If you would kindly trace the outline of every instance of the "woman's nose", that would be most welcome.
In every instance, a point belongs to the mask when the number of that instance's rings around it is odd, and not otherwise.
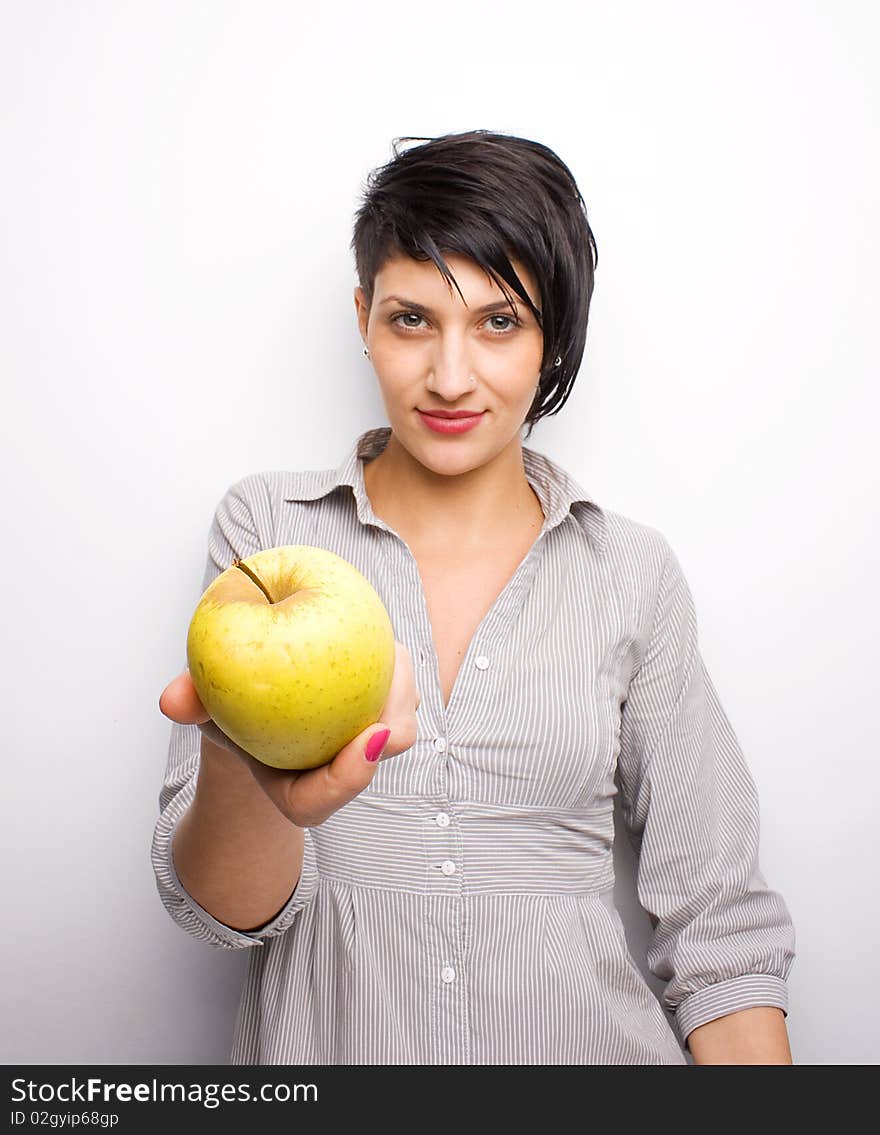
[[[428,390],[447,401],[454,401],[474,388],[473,368],[465,351],[449,351],[434,359],[426,382]]]

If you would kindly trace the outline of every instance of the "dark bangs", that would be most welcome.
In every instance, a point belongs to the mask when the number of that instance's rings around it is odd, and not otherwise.
[[[528,436],[538,419],[559,412],[568,397],[583,358],[598,253],[582,197],[570,170],[552,150],[537,142],[510,135],[478,130],[429,139],[405,137],[393,141],[394,159],[370,173],[356,215],[352,242],[358,278],[368,304],[372,306],[375,276],[387,259],[402,253],[417,260],[432,260],[448,282],[462,294],[442,254],[464,255],[485,269],[515,309],[517,296],[529,308],[542,330],[544,347],[539,387],[526,419]],[[510,261],[511,256],[526,264],[540,290],[540,311],[534,306]],[[399,149],[404,142],[424,142],[408,149]]]

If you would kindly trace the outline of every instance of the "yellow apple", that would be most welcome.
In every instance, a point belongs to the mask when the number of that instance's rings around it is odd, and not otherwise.
[[[207,586],[192,617],[187,636],[188,669],[205,710],[229,738],[264,764],[283,769],[309,769],[326,763],[361,731],[378,720],[390,689],[395,660],[395,636],[387,610],[370,582],[351,563],[327,549],[306,545],[287,545],[264,550],[236,561]]]

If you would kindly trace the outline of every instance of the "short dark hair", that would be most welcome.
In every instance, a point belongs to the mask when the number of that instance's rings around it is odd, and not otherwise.
[[[461,292],[441,252],[467,255],[491,275],[508,301],[513,303],[505,281],[527,305],[543,331],[544,345],[539,386],[527,416],[528,436],[537,420],[559,412],[568,397],[582,361],[598,251],[580,191],[568,166],[546,145],[523,138],[482,129],[432,138],[401,137],[393,140],[394,159],[370,172],[356,216],[352,241],[358,278],[368,305],[372,305],[376,275],[388,258],[402,254],[421,260],[432,259],[446,279]],[[536,309],[510,261],[510,254],[525,264],[540,286],[540,311]],[[426,143],[400,151],[400,142]]]

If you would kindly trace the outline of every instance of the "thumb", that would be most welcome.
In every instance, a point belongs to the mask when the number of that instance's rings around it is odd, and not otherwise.
[[[359,734],[340,750],[331,761],[297,776],[288,790],[286,803],[282,810],[298,827],[315,827],[352,800],[369,785],[377,770],[379,755],[387,742],[391,731],[389,727],[380,722]]]
[[[377,729],[370,734],[364,749],[364,757],[367,762],[373,763],[377,763],[386,745],[391,732],[390,728],[380,722]]]

